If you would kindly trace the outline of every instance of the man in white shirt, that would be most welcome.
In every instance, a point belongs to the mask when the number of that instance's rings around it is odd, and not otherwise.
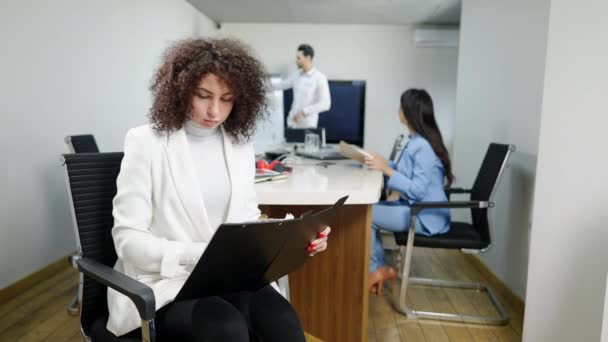
[[[293,102],[287,120],[288,127],[293,128],[317,128],[319,113],[330,110],[331,102],[329,87],[327,77],[315,68],[313,64],[314,50],[309,44],[301,44],[298,48],[297,52],[296,63],[300,70],[290,78],[279,83],[277,87],[281,89],[293,88]]]

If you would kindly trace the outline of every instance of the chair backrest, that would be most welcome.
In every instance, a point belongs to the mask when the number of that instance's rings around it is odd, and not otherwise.
[[[471,190],[471,200],[480,201],[491,201],[500,179],[502,173],[506,166],[511,153],[515,150],[515,146],[506,144],[491,143],[489,146]],[[490,227],[488,222],[487,207],[480,209],[472,209],[471,212],[473,226],[479,232],[482,237],[489,245],[491,241]]]
[[[401,134],[395,139],[395,141],[388,159],[390,161],[395,161],[395,157],[396,157],[398,152],[401,148],[403,146],[401,146],[404,136],[405,135]]]
[[[66,179],[69,199],[72,204],[72,216],[75,228],[78,253],[81,257],[93,259],[113,268],[117,258],[111,233],[113,225],[112,202],[116,192],[116,182],[123,156],[122,152],[116,153],[86,153],[66,154],[62,156],[67,175]],[[81,280],[80,290],[81,306],[81,326],[86,335],[90,337],[88,329],[95,320],[108,312],[106,299],[107,287],[100,284],[85,276]]]
[[[97,144],[93,135],[89,134],[84,135],[74,135],[65,137],[65,141],[68,145],[72,153],[98,153],[99,151]]]

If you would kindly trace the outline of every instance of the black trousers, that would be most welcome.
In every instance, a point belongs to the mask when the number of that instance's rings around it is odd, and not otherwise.
[[[281,296],[278,292],[269,285],[255,292],[240,292],[219,296],[208,297],[184,301],[173,302],[160,309],[156,315],[156,331],[159,339],[170,341],[224,341],[247,342],[251,341],[270,342],[305,342],[304,334],[298,317],[290,303]]]

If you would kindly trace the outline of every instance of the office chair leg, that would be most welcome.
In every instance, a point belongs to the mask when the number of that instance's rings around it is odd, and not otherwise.
[[[401,278],[400,285],[393,289],[388,289],[387,293],[390,293],[389,300],[394,308],[405,315],[410,319],[428,319],[490,325],[506,325],[509,321],[509,316],[507,312],[499,301],[492,289],[482,283],[453,281],[412,277],[409,276],[411,264],[414,239],[415,235],[415,227],[413,223],[409,228],[407,246],[401,250],[406,254],[403,263],[399,265]],[[455,314],[449,313],[428,311],[414,310],[408,307],[406,302],[408,285],[464,289],[480,291],[485,291],[499,314],[499,318],[493,317]],[[412,218],[412,222],[415,222],[415,218]]]
[[[77,292],[70,302],[67,307],[67,313],[72,316],[78,316],[79,314],[79,296]]]
[[[149,320],[143,320],[142,318],[141,322],[142,338],[142,342],[155,342],[156,340],[156,332],[155,323],[154,319],[147,321]]]
[[[408,233],[408,241],[406,247],[401,246],[400,250],[402,257],[400,258],[402,262],[398,266],[398,276],[400,279],[399,284],[401,285],[391,289],[386,293],[390,293],[390,301],[397,310],[405,314],[409,318],[416,319],[414,312],[408,308],[406,302],[407,294],[407,290],[409,282],[409,277],[413,247],[413,243],[415,232],[415,220],[412,218]]]
[[[69,303],[66,309],[67,309],[67,313],[72,316],[78,316],[79,314],[79,290],[77,290],[75,295]],[[76,261],[80,258],[79,254],[75,254],[68,257],[68,261],[72,267],[73,267],[77,270],[78,268],[76,264]]]
[[[410,310],[417,318],[440,320],[489,325],[506,325],[509,321],[509,315],[497,298],[492,289],[486,285],[481,283],[469,282],[452,281],[424,278],[417,278],[411,277],[409,284],[414,285],[433,287],[452,288],[470,290],[483,291],[487,293],[494,307],[498,313],[498,317],[493,317],[477,315],[467,315],[428,311]]]

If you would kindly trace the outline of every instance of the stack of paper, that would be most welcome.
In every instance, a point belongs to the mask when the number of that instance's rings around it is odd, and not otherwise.
[[[280,173],[276,171],[265,169],[256,169],[255,182],[256,183],[267,181],[277,180],[282,179],[286,179],[288,175]]]

